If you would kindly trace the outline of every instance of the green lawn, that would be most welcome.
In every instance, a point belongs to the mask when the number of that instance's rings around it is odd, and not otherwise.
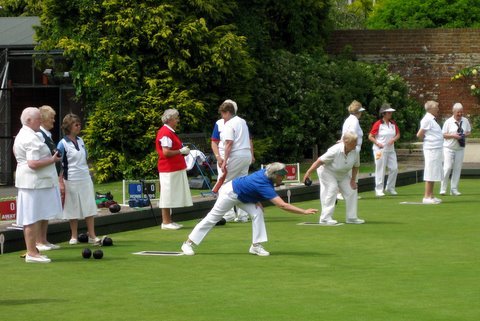
[[[82,245],[71,246],[64,244],[62,249],[48,253],[54,262],[47,264],[26,264],[19,257],[19,253],[10,253],[0,257],[3,295],[0,301],[1,320],[97,320],[246,320],[303,320],[428,321],[477,320],[480,313],[478,272],[480,268],[478,197],[478,180],[461,180],[461,197],[445,196],[441,205],[400,205],[401,201],[421,201],[424,184],[398,187],[399,196],[376,199],[373,192],[362,193],[359,202],[359,216],[368,222],[363,225],[344,225],[336,227],[298,226],[301,221],[317,222],[318,215],[305,217],[286,213],[271,207],[266,207],[266,221],[270,241],[265,246],[272,254],[268,257],[259,257],[248,254],[252,225],[230,223],[223,227],[216,227],[196,250],[197,255],[190,257],[141,257],[130,253],[143,250],[177,251],[196,221],[185,222],[185,228],[177,231],[163,231],[156,227],[111,235],[116,245],[104,248],[105,258],[98,260],[81,258]],[[339,202],[334,218],[345,221],[344,202]],[[319,207],[318,200],[296,204],[303,207]]]

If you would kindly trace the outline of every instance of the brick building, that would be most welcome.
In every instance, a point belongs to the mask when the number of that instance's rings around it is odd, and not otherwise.
[[[480,31],[476,29],[413,29],[411,30],[347,30],[335,31],[330,38],[327,51],[331,54],[338,54],[347,46],[351,47],[358,60],[373,63],[388,63],[391,71],[400,74],[408,83],[411,96],[417,99],[422,104],[428,100],[435,100],[439,102],[442,116],[449,115],[454,102],[461,102],[464,106],[467,114],[480,114],[479,100],[470,94],[470,86],[473,82],[466,80],[451,81],[451,77],[455,75],[461,69],[474,65],[480,65]]]

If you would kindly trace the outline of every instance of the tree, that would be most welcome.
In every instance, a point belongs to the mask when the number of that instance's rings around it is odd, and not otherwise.
[[[6,17],[27,16],[39,16],[41,13],[41,1],[37,0],[0,0],[0,16]]]
[[[376,1],[368,0],[361,0],[355,1],[350,4],[345,0],[332,0],[332,6],[329,12],[329,19],[334,23],[334,29],[338,30],[347,29],[366,29],[366,22],[369,16],[373,10],[374,2]]]
[[[407,1],[399,0],[384,0],[375,7],[374,12],[368,20],[367,25],[369,29],[406,29],[429,28],[475,28],[480,26],[480,0],[411,0]]]
[[[72,62],[71,72],[78,95],[84,99],[88,116],[85,137],[98,182],[113,179],[151,176],[156,170],[156,154],[153,147],[156,131],[161,125],[160,116],[166,108],[178,108],[181,115],[181,131],[202,131],[206,112],[216,116],[216,109],[227,93],[242,97],[241,84],[248,81],[255,72],[247,50],[245,37],[239,36],[233,25],[223,23],[235,7],[235,2],[227,0],[207,1],[184,1],[136,0],[128,1],[106,0],[101,2],[90,0],[43,0],[42,25],[36,30],[40,45],[36,48],[42,50],[63,49],[65,57]]]

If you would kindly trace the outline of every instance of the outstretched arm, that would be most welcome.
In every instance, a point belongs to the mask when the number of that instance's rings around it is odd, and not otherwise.
[[[318,212],[318,209],[313,209],[311,208],[307,209],[303,209],[290,204],[285,202],[280,196],[278,196],[270,200],[273,204],[283,210],[293,213],[297,214],[304,215],[314,214]]]

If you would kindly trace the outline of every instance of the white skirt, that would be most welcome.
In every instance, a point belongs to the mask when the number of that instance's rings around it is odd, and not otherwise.
[[[48,220],[57,218],[61,218],[62,208],[60,192],[58,187],[51,187],[53,188],[35,189],[29,189],[19,188],[16,203],[17,208],[16,217],[16,223],[21,226],[30,225],[41,220]]]
[[[424,181],[435,182],[442,181],[443,175],[443,148],[437,148],[435,149],[431,149],[423,150],[424,158]]]
[[[92,181],[89,177],[88,179],[79,181],[70,181],[64,180],[65,188],[65,199],[63,213],[63,219],[83,219],[86,217],[97,215],[97,206],[95,200],[94,186]]]
[[[182,207],[193,206],[193,204],[187,177],[186,170],[182,170],[174,172],[163,172],[159,173],[160,189],[160,193],[159,208],[177,208]]]

